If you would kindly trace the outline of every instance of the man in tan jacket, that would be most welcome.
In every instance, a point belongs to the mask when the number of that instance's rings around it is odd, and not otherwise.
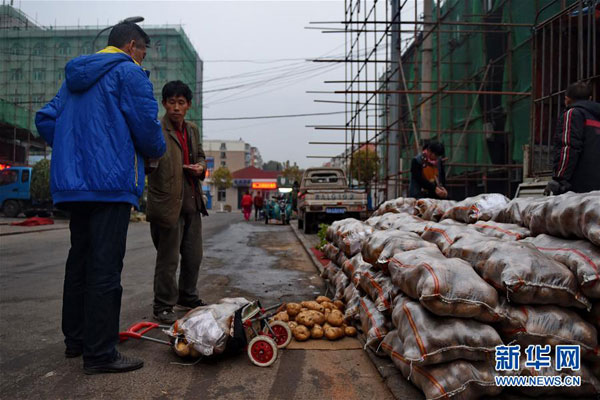
[[[177,318],[173,308],[191,309],[205,304],[198,296],[197,284],[199,269],[202,258],[202,215],[208,215],[203,199],[201,181],[205,178],[206,172],[205,156],[199,138],[199,131],[195,124],[185,121],[185,116],[191,105],[192,93],[189,87],[181,81],[170,81],[162,88],[162,103],[166,111],[161,123],[167,150],[149,175],[147,219],[150,223],[151,235],[157,254],[154,281],[154,318],[161,323],[173,324]],[[181,256],[179,281],[175,280],[180,256]]]

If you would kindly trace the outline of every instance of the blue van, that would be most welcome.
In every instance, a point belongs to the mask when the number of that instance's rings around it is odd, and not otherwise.
[[[14,166],[0,171],[0,207],[5,216],[10,217],[16,217],[23,211],[31,206],[31,195],[30,188],[32,169],[31,167],[18,167]]]

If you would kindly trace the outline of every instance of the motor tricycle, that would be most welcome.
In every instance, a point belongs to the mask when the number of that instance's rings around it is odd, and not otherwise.
[[[270,219],[275,219],[281,221],[282,224],[289,224],[292,214],[292,202],[290,196],[282,195],[270,199],[266,202],[263,210],[264,212],[265,224],[268,224]]]

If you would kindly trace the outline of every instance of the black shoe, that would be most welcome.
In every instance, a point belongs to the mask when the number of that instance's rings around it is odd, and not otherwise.
[[[131,371],[136,370],[142,368],[144,364],[143,360],[136,358],[132,357],[128,357],[118,353],[115,361],[108,363],[95,366],[87,367],[84,366],[84,370],[85,374],[89,375],[105,373],[118,373]]]
[[[168,310],[163,310],[158,312],[154,310],[154,319],[161,323],[170,325],[176,322],[178,318],[177,317],[173,310],[174,309],[166,309]]]
[[[189,302],[178,302],[176,305],[177,308],[183,310],[188,310],[207,305],[204,301],[200,299],[196,299],[196,300]]]
[[[81,349],[69,348],[67,347],[65,350],[65,357],[68,358],[74,358],[78,357],[82,355],[82,351]]]

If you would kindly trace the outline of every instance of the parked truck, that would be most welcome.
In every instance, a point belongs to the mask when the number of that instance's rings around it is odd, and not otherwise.
[[[23,211],[30,208],[32,202],[30,189],[32,172],[32,167],[14,166],[0,171],[0,204],[3,214],[8,217],[16,217]]]
[[[303,174],[298,195],[298,228],[303,229],[305,233],[315,233],[320,222],[327,223],[337,220],[352,217],[359,219],[366,219],[367,207],[367,193],[363,190],[349,188],[344,171],[339,168],[309,168]]]

